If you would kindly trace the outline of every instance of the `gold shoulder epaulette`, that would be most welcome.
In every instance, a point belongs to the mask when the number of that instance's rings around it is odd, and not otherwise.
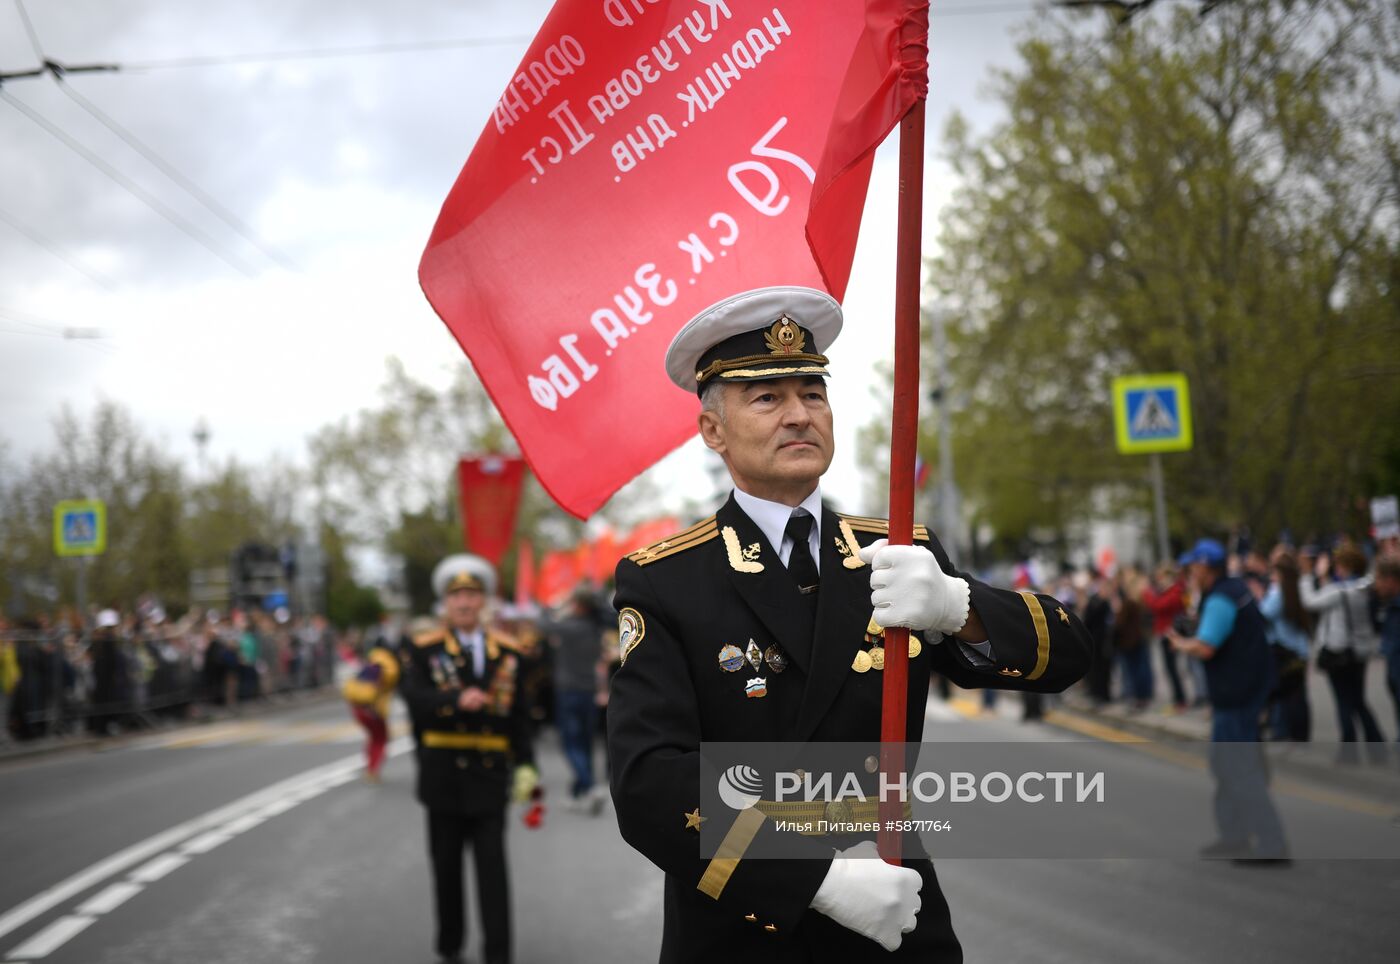
[[[638,565],[643,566],[694,547],[714,538],[719,534],[715,517],[711,516],[659,542],[630,554],[626,558]]]
[[[838,513],[838,517],[845,521],[853,531],[860,532],[874,533],[884,535],[888,534],[889,524],[887,519],[872,517],[860,517]],[[930,541],[930,535],[926,526],[921,524],[915,524],[913,528],[913,538],[917,541]]]
[[[521,642],[516,637],[494,629],[488,631],[488,642],[497,645],[506,650],[517,654],[522,652],[524,648]]]
[[[446,630],[443,628],[436,628],[418,634],[413,637],[413,642],[415,646],[424,647],[444,642],[446,635]]]

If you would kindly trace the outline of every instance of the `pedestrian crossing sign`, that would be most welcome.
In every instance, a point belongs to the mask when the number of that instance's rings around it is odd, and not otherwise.
[[[55,504],[53,522],[54,549],[57,556],[101,555],[106,549],[106,520],[105,503],[100,500],[65,500]]]
[[[1112,382],[1117,450],[1124,454],[1134,454],[1189,450],[1192,446],[1192,427],[1187,377],[1181,373],[1122,376],[1114,378]]]

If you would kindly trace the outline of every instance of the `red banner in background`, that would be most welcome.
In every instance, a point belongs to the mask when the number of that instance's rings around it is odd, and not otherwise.
[[[497,455],[462,458],[458,466],[460,500],[464,531],[464,545],[468,551],[484,557],[497,567],[511,544],[523,483],[525,464],[519,457]]]
[[[557,606],[563,603],[580,583],[583,574],[579,564],[579,555],[577,549],[557,550],[546,553],[542,558],[537,586],[538,601],[545,606]]]
[[[587,583],[591,588],[603,588],[611,579],[618,561],[627,554],[662,540],[682,528],[674,517],[665,517],[640,524],[623,538],[608,530],[569,549],[552,550],[541,558],[536,579],[533,547],[526,541],[520,543],[517,559],[516,603],[535,601],[548,605],[556,605],[564,601],[575,588]]]
[[[664,375],[662,357],[675,331],[699,310],[740,290],[772,284],[824,286],[804,233],[816,164],[825,157],[835,111],[858,44],[868,42],[866,0],[741,5],[733,0],[559,0],[516,72],[442,208],[420,265],[419,283],[468,356],[542,484],[564,509],[582,518],[594,512],[615,490],[695,433],[696,399],[676,389]],[[849,243],[823,262],[833,295],[843,295],[870,167],[840,171],[823,201],[823,223],[835,225]]]

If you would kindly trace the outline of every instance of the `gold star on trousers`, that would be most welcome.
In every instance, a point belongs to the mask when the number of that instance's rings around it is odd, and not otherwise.
[[[693,812],[684,814],[686,821],[686,829],[694,829],[698,831],[701,823],[708,819],[700,815],[698,806]]]

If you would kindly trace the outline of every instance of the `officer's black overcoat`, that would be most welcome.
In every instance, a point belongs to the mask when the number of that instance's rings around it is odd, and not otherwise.
[[[814,633],[803,639],[804,602],[775,549],[731,497],[715,516],[619,562],[616,575],[624,664],[614,678],[608,710],[612,792],[623,837],[666,873],[662,962],[918,960],[960,962],[961,953],[931,861],[908,861],[924,877],[918,926],[895,955],[808,908],[829,867],[829,859],[708,861],[699,857],[699,835],[686,818],[700,803],[698,745],[703,741],[879,741],[882,673],[852,669],[871,619],[870,566],[857,564],[853,551],[885,535],[885,521],[841,516],[824,509],[820,534],[820,582]],[[1089,665],[1089,639],[1078,619],[1050,596],[996,589],[958,572],[971,586],[970,602],[988,632],[995,662],[980,668],[951,640],[928,646],[909,664],[908,739],[920,739],[931,672],[941,672],[960,686],[1058,692],[1083,675]],[[718,653],[728,643],[743,649],[751,637],[763,650],[776,643],[789,660],[781,674],[765,670],[766,696],[747,697],[743,672],[725,672]],[[945,572],[955,572],[940,543],[921,529],[915,541],[932,551]],[[732,823],[734,812],[706,816]],[[772,833],[771,820],[758,834]]]

